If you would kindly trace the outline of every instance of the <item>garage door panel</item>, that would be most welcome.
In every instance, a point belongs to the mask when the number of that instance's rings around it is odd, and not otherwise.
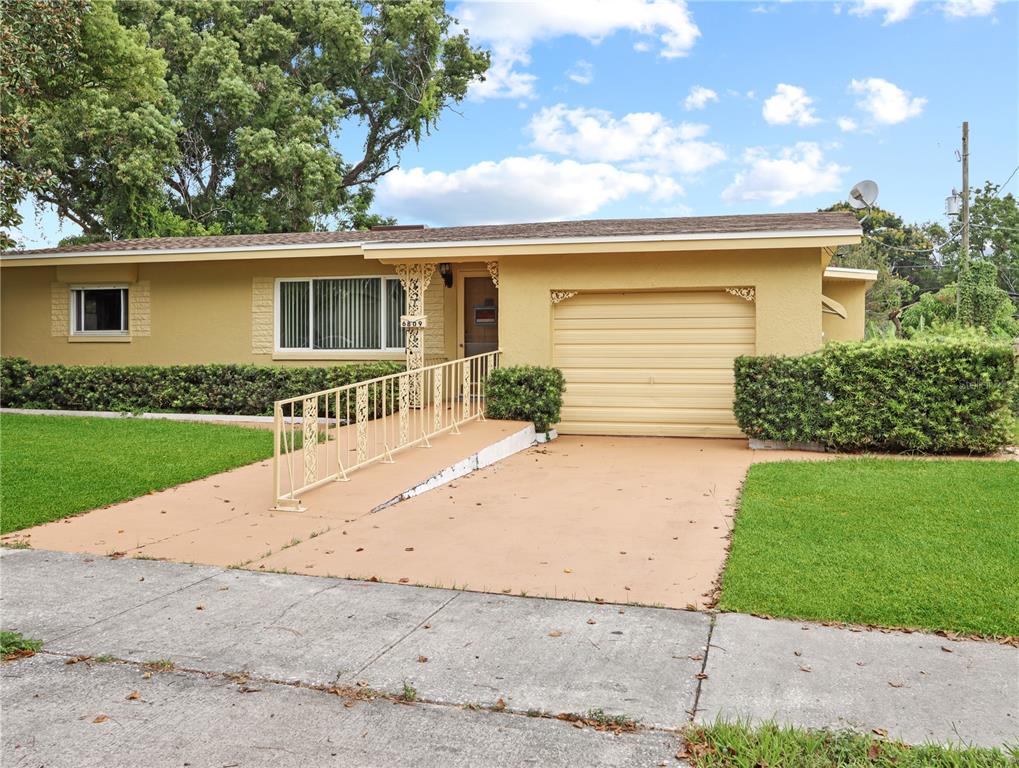
[[[572,383],[570,403],[574,405],[611,405],[614,401],[624,405],[640,405],[644,403],[671,404],[681,408],[685,402],[694,406],[693,400],[710,400],[717,404],[711,407],[730,407],[733,389],[731,383],[689,384],[664,384],[655,379],[655,382],[632,383],[628,384]],[[703,407],[700,403],[695,407]]]
[[[731,363],[733,357],[744,354],[753,354],[754,348],[749,345],[727,345],[721,346],[685,345],[680,352],[674,347],[660,348],[653,345],[632,346],[618,345],[582,345],[567,348],[555,347],[557,366],[565,370],[571,368],[640,368],[644,369],[699,368],[719,368]]]
[[[727,328],[715,327],[694,329],[659,328],[627,329],[556,329],[553,334],[553,343],[559,345],[583,344],[588,345],[611,344],[634,345],[681,345],[754,344],[755,332],[753,328]]]
[[[602,317],[580,318],[556,318],[556,330],[586,330],[590,331],[601,330],[632,329],[698,329],[723,327],[728,328],[742,328],[755,329],[754,317],[743,314],[724,317],[684,316],[653,317],[647,316],[628,318],[610,318]]]
[[[580,294],[556,306],[553,319],[553,355],[555,364],[563,370],[567,383],[560,429],[563,433],[586,434],[694,436],[740,436],[732,414],[734,357],[756,353],[754,305],[719,291]]]
[[[735,424],[720,424],[686,423],[678,424],[635,422],[626,423],[622,422],[616,423],[570,421],[567,433],[564,426],[559,426],[564,434],[585,435],[634,436],[719,438],[738,438],[744,436]]]
[[[723,384],[731,386],[734,381],[734,372],[730,369],[708,368],[687,368],[657,369],[652,373],[645,369],[620,368],[616,369],[597,369],[571,368],[570,373],[571,391],[580,392],[585,385],[601,385],[610,389],[631,384],[646,384],[652,376],[656,385],[679,384]]]
[[[739,318],[746,317],[745,307],[735,304],[680,305],[670,304],[651,304],[644,306],[631,306],[623,305],[601,306],[594,305],[573,307],[569,306],[573,298],[556,306],[556,317],[564,319],[580,319],[601,318],[618,319],[662,318],[693,318],[700,317]]]

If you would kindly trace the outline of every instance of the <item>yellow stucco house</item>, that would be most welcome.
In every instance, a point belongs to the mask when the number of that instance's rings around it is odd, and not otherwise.
[[[835,248],[860,242],[861,226],[849,213],[802,213],[743,216],[579,221],[442,228],[390,227],[364,232],[332,232],[145,239],[6,253],[2,257],[2,355],[26,357],[37,363],[119,364],[243,363],[305,365],[406,358],[412,366],[501,350],[502,364],[556,365],[565,372],[567,387],[560,433],[699,436],[738,436],[732,410],[732,359],[742,354],[800,354],[818,349],[825,340],[863,338],[865,292],[877,277],[873,271],[829,267]]]

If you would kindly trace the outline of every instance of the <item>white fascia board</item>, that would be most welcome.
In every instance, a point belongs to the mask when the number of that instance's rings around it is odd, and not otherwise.
[[[0,260],[106,257],[138,257],[162,255],[179,255],[203,253],[225,253],[241,251],[252,251],[305,250],[327,248],[359,248],[363,246],[362,241],[344,241],[339,242],[304,243],[298,244],[243,245],[189,248],[130,249],[62,252],[57,251],[20,254],[16,252],[3,253]]]
[[[402,249],[456,248],[463,247],[496,247],[542,245],[650,242],[708,241],[713,240],[739,240],[793,238],[858,237],[862,232],[857,229],[838,229],[834,230],[802,230],[722,233],[697,233],[584,237],[513,238],[467,241],[438,241],[422,242],[378,241],[362,243],[362,250],[367,251]]]
[[[878,276],[878,271],[871,269],[840,267],[827,267],[823,273],[823,277],[828,278],[836,278],[862,280],[870,280],[875,281]]]

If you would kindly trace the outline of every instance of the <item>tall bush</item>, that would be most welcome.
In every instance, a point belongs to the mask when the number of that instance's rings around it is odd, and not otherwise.
[[[1010,406],[1015,386],[1016,362],[1012,345],[972,337],[964,338],[934,338],[909,340],[831,343],[814,355],[797,358],[771,357],[738,359],[736,365],[736,395],[734,409],[740,428],[750,437],[787,441],[817,441],[836,449],[945,453],[956,452],[989,453],[1007,444],[1012,416]]]
[[[539,432],[546,432],[559,421],[565,382],[562,372],[558,368],[531,366],[516,366],[496,369],[490,373],[486,391],[486,416],[496,419],[532,421]]]
[[[137,412],[209,413],[235,415],[271,415],[274,401],[403,371],[402,364],[387,361],[328,367],[306,367],[296,368],[226,364],[163,366],[83,366],[37,365],[20,358],[1,358],[0,363],[0,404],[6,407]]]

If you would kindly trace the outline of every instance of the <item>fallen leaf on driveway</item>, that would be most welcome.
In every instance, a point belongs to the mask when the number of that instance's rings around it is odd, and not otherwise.
[[[412,552],[414,551],[414,547],[406,547],[405,546],[404,551],[408,552]]]
[[[108,720],[109,718],[106,714],[101,714],[96,716],[92,723],[98,724],[102,723]]]
[[[887,737],[887,730],[882,728],[875,728],[871,730],[875,734],[881,737]]]
[[[404,584],[409,583],[409,578],[404,577],[399,579],[399,583]]]
[[[562,570],[564,573],[569,574],[573,572],[572,569],[566,568]]]
[[[561,636],[562,636],[562,632],[558,630],[553,630],[548,633],[549,638],[550,637],[557,638]]]
[[[951,649],[945,646],[941,646],[941,650],[948,653],[952,653],[955,652]]]
[[[502,711],[506,709],[506,704],[503,698],[500,697],[497,701],[491,708],[495,711]]]
[[[591,625],[595,625],[597,622],[593,619],[588,619],[587,622],[587,624]]]
[[[129,693],[126,697],[126,700],[136,700],[140,699],[140,691],[134,690]]]
[[[900,688],[905,686],[905,683],[901,682],[898,682],[888,681],[888,685],[891,687],[896,688]]]
[[[428,662],[428,657],[420,654],[417,660],[420,663],[424,663]]]
[[[808,666],[802,665],[798,668],[803,672],[812,672],[812,669]]]
[[[708,679],[708,675],[704,673],[697,673],[694,677],[699,680],[703,680]]]

